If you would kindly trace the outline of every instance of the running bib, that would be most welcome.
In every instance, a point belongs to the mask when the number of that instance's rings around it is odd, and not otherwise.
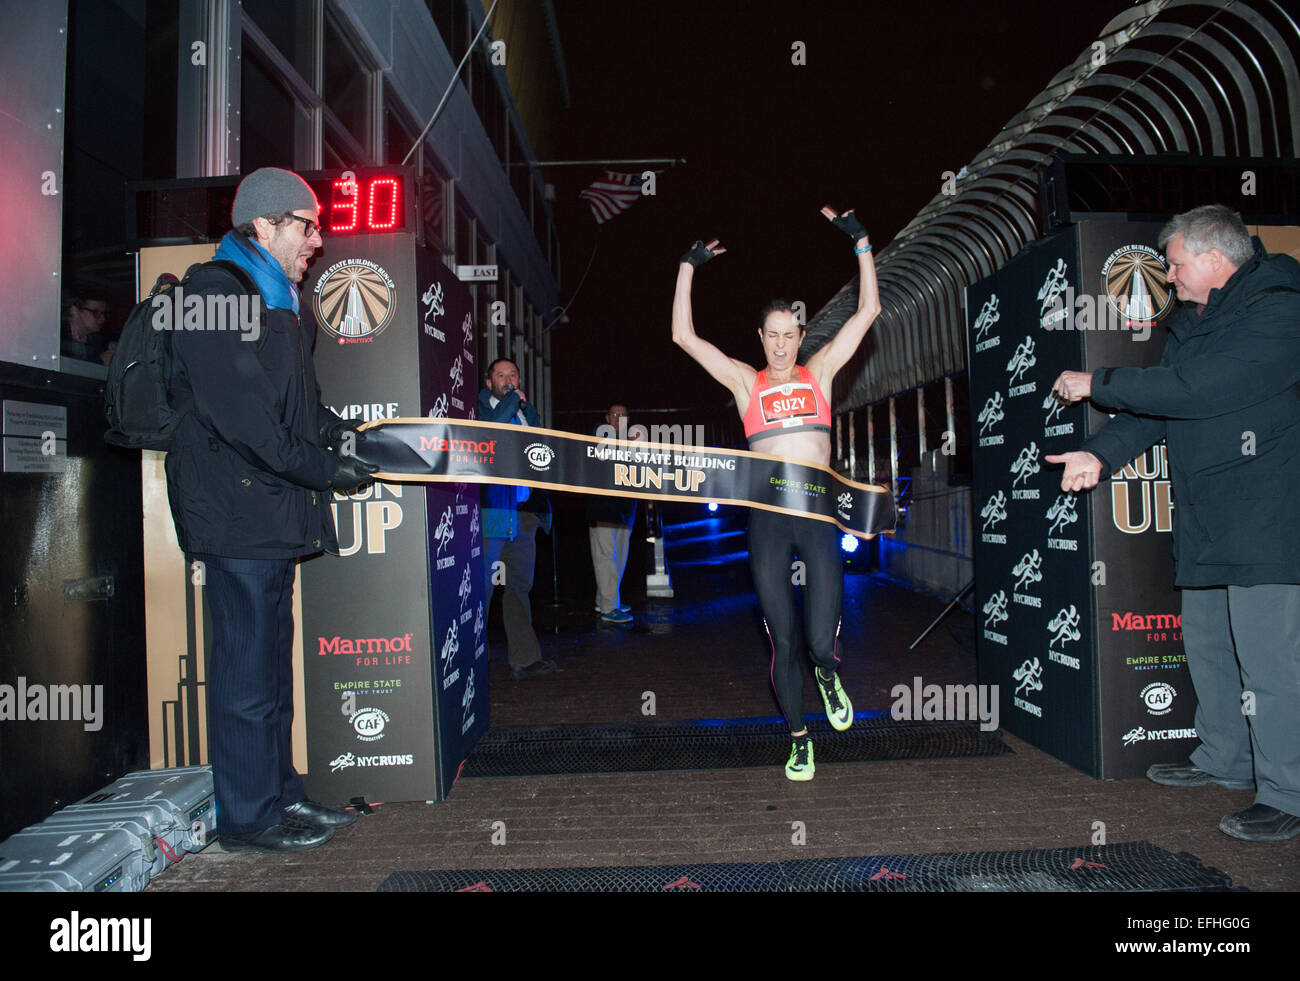
[[[817,416],[816,399],[811,385],[803,383],[789,383],[760,392],[758,396],[762,421],[765,426],[780,425],[787,427],[803,425],[805,419]]]

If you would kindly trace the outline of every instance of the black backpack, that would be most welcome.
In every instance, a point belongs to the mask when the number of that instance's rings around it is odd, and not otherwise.
[[[216,267],[233,276],[245,293],[258,297],[261,314],[261,329],[255,344],[259,353],[266,340],[266,307],[251,276],[237,264],[224,260],[193,264],[180,281],[170,274],[161,275],[147,298],[133,308],[123,327],[116,351],[109,368],[105,391],[105,412],[109,428],[104,437],[108,443],[130,449],[168,450],[178,421],[193,407],[189,403],[173,406],[168,396],[171,373],[171,329],[157,329],[153,323],[159,295],[169,299],[172,291],[189,283],[202,270]]]

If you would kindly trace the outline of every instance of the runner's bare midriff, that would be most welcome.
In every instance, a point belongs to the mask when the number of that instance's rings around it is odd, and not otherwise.
[[[821,431],[810,431],[804,432],[792,431],[769,436],[751,444],[750,449],[754,452],[780,457],[794,462],[807,463],[824,467],[830,466],[830,438],[828,433]]]

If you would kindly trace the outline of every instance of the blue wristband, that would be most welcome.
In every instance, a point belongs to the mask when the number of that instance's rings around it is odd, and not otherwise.
[[[871,251],[872,246],[869,242],[865,247],[860,249],[856,247],[854,249],[855,254],[860,255],[864,254]]]

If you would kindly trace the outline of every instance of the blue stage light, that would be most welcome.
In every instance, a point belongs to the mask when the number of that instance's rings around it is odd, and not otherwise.
[[[859,546],[859,540],[856,536],[846,533],[842,537],[840,544],[842,551],[847,554],[851,554],[855,552]]]
[[[709,502],[707,506],[709,512],[712,513],[717,512],[719,505],[715,502]]]

